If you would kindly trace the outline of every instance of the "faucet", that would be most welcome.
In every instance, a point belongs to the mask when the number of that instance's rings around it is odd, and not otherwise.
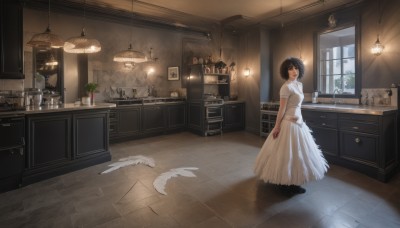
[[[337,104],[335,97],[336,92],[338,94],[342,91],[339,89],[335,89],[333,93],[333,101],[336,106],[336,102]]]

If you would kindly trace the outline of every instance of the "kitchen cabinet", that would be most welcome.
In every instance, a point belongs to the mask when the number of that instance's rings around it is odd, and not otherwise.
[[[87,110],[83,111],[61,112],[49,113],[31,114],[26,116],[27,125],[27,161],[22,180],[23,185],[28,184],[96,164],[112,160],[111,159],[108,142],[109,120],[108,110]]]
[[[158,105],[150,105],[148,106],[143,106],[142,111],[142,124],[143,128],[142,129],[144,134],[164,131],[166,127],[166,119],[165,110],[164,106]]]
[[[188,113],[188,129],[193,132],[203,136],[213,135],[222,133],[223,123],[223,98],[229,98],[230,94],[230,75],[221,73],[210,73],[205,70],[205,66],[201,64],[190,65],[190,76],[187,82]]]
[[[393,112],[385,113],[381,115],[359,114],[335,112],[326,112],[314,110],[303,110],[303,117],[308,126],[312,129],[316,142],[321,148],[327,160],[332,163],[341,165],[360,172],[384,182],[388,180],[397,171],[398,161],[397,136],[397,114]]]
[[[167,114],[167,121],[168,119],[167,126],[168,130],[171,130],[182,129],[186,127],[186,115],[187,117],[186,108],[186,104],[184,103],[180,103],[182,104],[174,104],[168,105],[166,106]]]
[[[19,1],[9,0],[0,1],[0,79],[24,79],[23,68],[23,33],[22,26],[23,22],[22,7],[21,3]]]
[[[245,126],[245,103],[243,102],[239,102],[235,103],[232,103],[224,104],[224,110],[223,127],[223,131],[225,132],[237,130],[244,130]]]
[[[303,110],[302,112],[303,118],[306,123],[312,130],[312,134],[320,148],[325,156],[330,156],[334,158],[338,157],[338,134],[337,117],[337,113],[327,112],[321,112],[307,111]]]
[[[177,102],[169,103],[167,102],[162,104],[132,105],[122,105],[117,107],[111,115],[110,124],[110,143],[120,142],[133,139],[140,138],[168,133],[174,131],[181,130],[186,128],[186,102]]]
[[[23,173],[25,162],[25,125],[24,116],[16,115],[12,115],[10,116],[0,116],[0,184],[0,192],[11,190],[19,187],[21,183],[22,171]]]
[[[261,110],[260,117],[260,136],[268,136],[269,134],[273,129],[274,128],[277,116],[277,111],[273,111]]]
[[[210,95],[214,96],[218,96],[222,98],[229,97],[230,95],[230,74],[214,73],[205,73],[205,66],[201,64],[195,64],[190,66],[191,71],[189,79],[187,83],[187,97],[189,101],[200,100],[208,98]]]
[[[113,138],[109,138],[113,142],[116,140],[126,139],[135,136],[139,135],[141,130],[141,106],[120,106],[122,107],[118,107],[115,109],[116,115],[116,125],[115,123],[116,129],[114,129],[115,134],[113,134]]]
[[[73,130],[74,142],[73,159],[78,159],[86,157],[94,154],[105,153],[109,150],[109,141],[107,136],[109,120],[109,114],[106,110],[102,112],[85,112],[73,114]]]

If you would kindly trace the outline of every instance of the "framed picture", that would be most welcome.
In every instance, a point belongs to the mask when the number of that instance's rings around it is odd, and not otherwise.
[[[179,71],[179,67],[168,67],[168,80],[179,80],[180,78]]]

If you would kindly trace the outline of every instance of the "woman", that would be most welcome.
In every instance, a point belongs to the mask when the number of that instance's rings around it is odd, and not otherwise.
[[[291,57],[283,61],[280,68],[281,77],[286,80],[280,90],[280,105],[274,129],[270,133],[261,149],[256,159],[256,163],[254,169],[256,175],[265,182],[279,185],[284,191],[295,194],[300,193],[305,193],[306,190],[299,186],[309,181],[322,179],[329,166],[328,165],[319,148],[316,144],[309,128],[303,121],[301,113],[301,104],[304,98],[302,82],[297,81],[304,76],[304,65],[300,59]]]

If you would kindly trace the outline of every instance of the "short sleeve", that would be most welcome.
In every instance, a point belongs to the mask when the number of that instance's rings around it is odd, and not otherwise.
[[[288,84],[285,83],[281,88],[280,91],[280,98],[289,98],[290,94],[290,90],[289,89]]]

